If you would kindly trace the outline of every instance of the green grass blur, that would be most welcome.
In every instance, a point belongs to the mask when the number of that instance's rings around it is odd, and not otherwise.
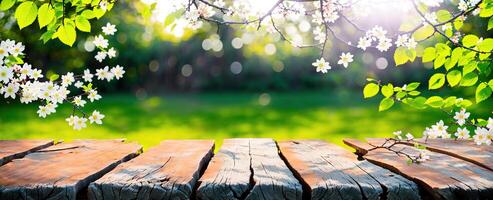
[[[36,107],[32,105],[1,103],[0,108],[0,139],[15,139],[42,138],[61,139],[67,141],[84,138],[125,138],[130,141],[136,141],[148,148],[166,139],[214,139],[219,146],[224,138],[251,137],[266,137],[278,139],[322,139],[342,145],[342,138],[389,137],[393,131],[402,130],[420,136],[423,129],[440,119],[446,119],[445,114],[434,110],[419,111],[408,107],[399,105],[386,112],[377,112],[378,101],[363,100],[360,93],[343,91],[339,92],[311,91],[312,92],[269,93],[270,103],[264,98],[262,106],[259,102],[260,93],[226,93],[180,94],[155,97],[137,98],[132,95],[114,95],[104,96],[100,102],[87,106],[86,110],[98,109],[106,115],[103,126],[92,125],[81,131],[71,130],[64,120],[73,110],[67,106],[59,107],[58,112],[45,119],[37,118]]]

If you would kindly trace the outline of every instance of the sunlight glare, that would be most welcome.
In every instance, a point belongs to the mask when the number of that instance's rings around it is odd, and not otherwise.
[[[253,10],[251,11],[254,12],[255,12],[259,14],[264,14],[267,12],[276,4],[277,0],[247,0],[248,2],[251,6]]]

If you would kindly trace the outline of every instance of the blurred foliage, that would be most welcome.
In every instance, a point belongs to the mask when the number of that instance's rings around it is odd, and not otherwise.
[[[72,139],[89,138],[105,139],[126,138],[131,141],[137,141],[147,148],[154,145],[165,139],[215,139],[218,146],[224,138],[243,137],[269,137],[277,139],[322,139],[342,145],[342,138],[390,137],[395,130],[406,130],[419,137],[424,127],[446,117],[445,113],[428,110],[416,110],[406,105],[398,105],[393,109],[386,112],[378,112],[375,108],[378,104],[377,100],[361,101],[362,94],[345,90],[320,90],[307,92],[265,93],[228,93],[210,92],[202,94],[177,94],[142,98],[129,95],[107,95],[96,105],[87,105],[96,107],[107,115],[103,126],[92,126],[77,132],[66,126],[65,118],[72,110],[69,105],[62,105],[57,112],[45,120],[35,115],[35,105],[8,104],[0,101],[0,135],[0,139],[40,138],[61,139],[67,141]],[[470,109],[479,116],[487,116],[491,114],[481,106]]]
[[[356,54],[355,61],[346,69],[334,64],[341,52],[348,50],[346,46],[335,43],[328,46],[327,56],[335,69],[326,74],[316,73],[311,64],[319,55],[319,49],[299,49],[291,47],[286,43],[281,41],[278,35],[260,34],[256,35],[250,44],[245,44],[239,50],[232,47],[231,40],[244,36],[245,30],[207,25],[199,32],[185,31],[178,37],[158,23],[152,23],[146,16],[147,9],[140,1],[120,1],[103,18],[92,23],[92,33],[79,32],[74,48],[70,48],[57,41],[48,41],[45,45],[39,39],[43,33],[34,25],[26,27],[20,31],[16,24],[12,9],[0,14],[0,38],[21,41],[26,45],[26,61],[51,73],[63,74],[69,71],[80,72],[86,68],[93,69],[104,66],[94,59],[95,51],[89,53],[91,36],[99,33],[101,27],[108,22],[117,25],[118,31],[111,42],[119,52],[119,56],[106,65],[123,65],[127,72],[126,76],[120,83],[104,85],[104,91],[133,91],[139,94],[160,93],[167,91],[249,90],[254,91],[276,90],[280,91],[342,87],[351,88],[361,88],[364,84],[367,76],[376,77],[384,82],[392,82],[396,85],[409,82],[427,82],[427,78],[434,72],[429,65],[422,66],[419,62],[409,63],[399,67],[394,67],[392,51],[387,54],[371,51],[361,54]],[[219,51],[204,51],[203,41],[218,32],[224,47]],[[467,32],[477,31],[476,23],[485,24],[483,21],[472,21],[471,24],[465,24],[463,29]],[[233,73],[231,64],[235,62],[242,64],[239,74]],[[275,45],[275,53],[269,56],[265,50],[268,45]]]

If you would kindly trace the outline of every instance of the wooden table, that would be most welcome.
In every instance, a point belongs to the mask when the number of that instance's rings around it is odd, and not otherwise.
[[[221,147],[214,155],[214,140],[166,140],[142,153],[141,145],[123,140],[78,140],[71,142],[56,143],[51,140],[20,140],[0,141],[0,199],[193,199],[340,199],[493,199],[493,146],[477,146],[467,141],[443,140],[416,141],[427,146],[431,156],[431,160],[418,164],[409,164],[405,158],[385,149],[380,149],[368,152],[371,147],[383,143],[384,139],[368,139],[364,142],[350,139],[343,141],[355,149],[359,156],[346,149],[321,140],[302,140],[276,141],[266,138],[245,138],[241,139],[226,139]],[[410,142],[392,147],[404,151],[409,154],[418,154]]]

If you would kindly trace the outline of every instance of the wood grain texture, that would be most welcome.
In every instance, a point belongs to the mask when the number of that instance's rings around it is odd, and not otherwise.
[[[167,140],[136,158],[120,165],[114,170],[95,182],[90,184],[89,189],[89,199],[101,200],[106,199],[190,199],[195,185],[199,178],[200,174],[207,165],[213,154],[214,146],[214,141],[210,140]]]
[[[0,199],[76,199],[77,193],[104,174],[108,172],[121,162],[129,159],[135,157],[142,147],[133,143],[124,143],[120,140],[78,140],[73,142],[58,144],[42,150],[29,154],[21,159],[16,159],[0,167]]]
[[[203,176],[199,181],[200,185],[197,191],[197,199],[249,199],[253,200],[260,199],[302,199],[302,186],[294,176],[279,155],[276,143],[271,139],[226,139],[219,151],[213,158]]]
[[[400,176],[366,161],[358,161],[357,156],[338,146],[319,140],[294,140],[280,142],[279,146],[281,153],[285,158],[288,163],[305,185],[305,198],[314,199],[420,199],[418,188],[414,183]]]
[[[54,140],[0,140],[0,166],[5,164],[13,159],[20,158],[24,156],[29,153],[45,148],[54,144]]]
[[[403,156],[399,156],[389,150],[383,149],[378,149],[368,152],[368,146],[367,144],[353,140],[345,140],[350,146],[363,149],[361,152],[367,151],[364,158],[376,164],[391,170],[413,180],[429,192],[435,199],[489,199],[493,194],[493,173],[490,171],[476,165],[448,155],[434,152],[429,152],[431,159],[418,164],[407,164],[407,158]],[[410,155],[417,155],[419,152],[414,148],[407,145],[400,144],[393,147],[394,150],[400,150]],[[381,145],[378,143],[372,143],[375,145]]]

